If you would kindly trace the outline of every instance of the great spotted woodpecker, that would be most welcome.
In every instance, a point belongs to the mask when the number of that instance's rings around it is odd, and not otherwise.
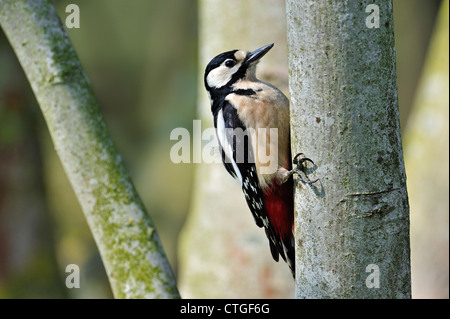
[[[293,160],[297,167],[292,169],[291,160],[289,100],[279,89],[256,78],[256,66],[259,60],[273,47],[273,43],[251,52],[240,50],[233,50],[219,54],[210,61],[205,70],[204,83],[210,99],[212,112],[223,163],[227,171],[240,182],[244,194],[257,226],[264,228],[269,241],[270,250],[274,260],[279,261],[279,254],[288,264],[295,278],[295,243],[293,233],[294,216],[293,199],[293,173],[301,174],[303,162],[311,160],[298,154]],[[307,183],[313,183],[307,178],[299,175],[301,180]]]

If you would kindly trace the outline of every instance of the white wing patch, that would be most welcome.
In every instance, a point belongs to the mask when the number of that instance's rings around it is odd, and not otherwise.
[[[217,117],[217,133],[219,141],[220,144],[226,156],[230,161],[231,163],[236,176],[240,183],[241,187],[242,187],[243,180],[242,182],[242,176],[239,170],[235,161],[234,161],[232,145],[228,139],[226,133],[225,123],[224,120],[223,115],[223,111],[221,108],[220,110]]]

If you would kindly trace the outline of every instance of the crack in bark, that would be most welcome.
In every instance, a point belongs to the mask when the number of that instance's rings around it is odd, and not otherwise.
[[[396,187],[398,188],[394,188],[376,192],[354,193],[345,195],[344,198],[339,201],[340,202],[344,202],[351,198],[362,196],[373,196],[380,195],[397,191],[403,189],[400,187]]]
[[[349,215],[352,217],[359,218],[373,217],[377,215],[382,217],[396,209],[395,207],[384,202],[380,202],[380,198],[382,195],[391,193],[397,191],[401,190],[401,187],[374,192],[358,193],[349,194],[344,197],[339,203],[355,202],[354,198],[359,198],[363,196],[369,196],[364,199],[362,203],[353,208],[355,213]],[[372,209],[364,210],[364,202],[368,205],[373,207]],[[366,212],[359,212],[360,209]],[[380,206],[377,209],[376,206]]]
[[[389,213],[395,209],[395,207],[387,205],[383,205],[383,206],[377,209],[371,210],[368,212],[363,214],[357,215],[359,214],[354,214],[350,215],[351,217],[360,218],[371,217],[375,215],[380,215],[381,217],[384,215]]]

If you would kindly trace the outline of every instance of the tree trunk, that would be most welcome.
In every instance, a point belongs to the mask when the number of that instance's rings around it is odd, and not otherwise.
[[[122,298],[166,298],[179,297],[170,267],[155,229],[131,181],[120,156],[114,146],[99,108],[76,54],[52,5],[46,0],[0,0],[0,23],[12,46],[25,72],[46,120],[55,147],[84,212],[101,254],[115,297]]]
[[[295,199],[296,213],[296,298],[407,298],[411,297],[410,278],[409,211],[398,111],[392,8],[391,0],[378,1],[374,8],[370,1],[303,1],[287,0],[287,18],[290,80],[292,149],[293,153],[303,152],[315,162],[316,166],[308,168],[307,172],[321,181],[308,186],[297,182]]]
[[[262,229],[256,226],[238,182],[232,179],[220,162],[220,155],[217,149],[215,164],[201,163],[197,168],[195,186],[190,214],[180,239],[180,275],[179,286],[184,297],[201,298],[293,298],[294,284],[288,267],[284,262],[276,263],[271,256],[268,241]],[[254,50],[266,44],[275,42],[275,46],[260,62],[257,73],[261,79],[272,83],[287,92],[287,63],[284,1],[262,0],[245,1],[238,0],[220,1],[202,0],[199,4],[200,40],[199,99],[198,112],[202,125],[202,130],[213,126],[210,105],[203,83],[204,70],[209,61],[217,54],[234,49]]]

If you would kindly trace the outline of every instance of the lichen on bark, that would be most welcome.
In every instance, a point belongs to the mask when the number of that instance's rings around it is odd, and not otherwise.
[[[92,231],[104,263],[115,298],[175,298],[179,297],[171,270],[155,228],[136,191],[110,136],[101,112],[85,74],[61,22],[49,0],[0,0],[0,22],[26,74],[43,113],[55,147]]]

